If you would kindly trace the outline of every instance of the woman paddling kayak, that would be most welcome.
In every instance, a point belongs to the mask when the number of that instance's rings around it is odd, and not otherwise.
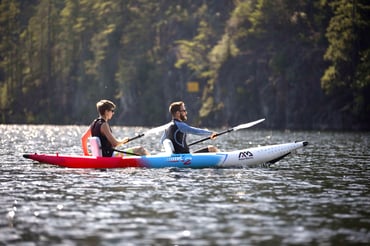
[[[101,143],[102,151],[102,155],[105,157],[112,157],[114,151],[113,148],[125,144],[130,140],[127,136],[121,140],[116,139],[112,134],[112,131],[108,123],[108,122],[113,116],[115,111],[116,105],[112,102],[108,100],[100,100],[96,105],[97,110],[99,114],[99,117],[93,121],[81,138],[82,143],[82,147],[84,155],[89,155],[87,143],[90,136],[99,137]],[[132,153],[136,155],[151,155],[144,147],[140,146],[130,148],[126,149],[122,152],[127,153]]]

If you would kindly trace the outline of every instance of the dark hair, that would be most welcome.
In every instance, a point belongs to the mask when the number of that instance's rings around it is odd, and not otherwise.
[[[169,108],[169,112],[173,115],[176,115],[174,114],[178,111],[180,111],[182,105],[184,105],[184,102],[182,101],[176,101],[178,102],[174,102],[170,104]]]
[[[96,107],[98,112],[101,116],[104,115],[105,111],[108,110],[114,110],[116,106],[114,103],[108,100],[99,100],[101,101],[97,102]]]

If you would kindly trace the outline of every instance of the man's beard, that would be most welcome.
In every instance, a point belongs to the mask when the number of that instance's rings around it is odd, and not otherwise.
[[[180,115],[181,122],[182,121],[186,121],[187,120],[187,116],[185,115]]]

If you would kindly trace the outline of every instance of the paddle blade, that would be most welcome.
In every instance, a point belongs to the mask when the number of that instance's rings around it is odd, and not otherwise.
[[[170,122],[164,125],[158,126],[160,127],[153,128],[144,133],[144,135],[154,134],[158,134],[158,133],[162,132],[172,124],[172,122]]]
[[[164,131],[172,122],[170,122],[164,125],[162,125],[158,127],[151,129],[144,133],[142,133],[134,137],[130,138],[129,138],[128,142],[129,142],[142,137],[145,136],[152,134],[157,134]]]
[[[260,123],[264,121],[266,119],[262,118],[264,119],[261,119],[251,122],[239,125],[235,127],[233,127],[233,130],[236,131],[242,129],[248,128]]]

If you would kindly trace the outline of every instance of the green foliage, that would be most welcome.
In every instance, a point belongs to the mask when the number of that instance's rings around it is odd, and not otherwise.
[[[5,0],[0,2],[0,97],[1,123],[22,123],[87,124],[96,116],[95,101],[104,98],[114,100],[119,106],[115,119],[117,124],[140,125],[159,125],[168,119],[167,105],[173,100],[184,100],[192,114],[192,120],[209,126],[232,125],[264,116],[270,119],[266,127],[285,128],[299,128],[366,129],[370,114],[369,43],[370,4],[365,0],[344,1],[338,0],[291,1],[241,0],[237,1],[139,0],[118,1],[112,0],[65,0],[61,1],[41,0],[29,1]],[[188,93],[185,86],[190,80],[199,82],[201,91],[197,93]]]
[[[207,57],[207,55],[211,47],[210,48],[209,42],[209,38],[211,34],[211,30],[210,30],[208,25],[205,21],[201,21],[198,30],[198,35],[194,37],[193,41],[185,40],[181,40],[177,41],[179,51],[178,54],[177,61],[175,65],[178,69],[185,65],[191,70],[196,72],[201,77],[207,74],[207,70],[209,69],[209,63]]]
[[[369,101],[367,92],[370,90],[368,71],[369,65],[369,50],[370,42],[369,38],[370,22],[370,4],[366,1],[350,1],[338,0],[331,3],[331,7],[333,11],[333,16],[330,21],[326,35],[329,41],[329,45],[324,57],[327,60],[331,63],[325,72],[321,80],[322,87],[325,92],[338,98],[345,99],[337,102],[338,107],[348,114],[352,114],[360,118],[364,118],[363,115],[369,115]]]

